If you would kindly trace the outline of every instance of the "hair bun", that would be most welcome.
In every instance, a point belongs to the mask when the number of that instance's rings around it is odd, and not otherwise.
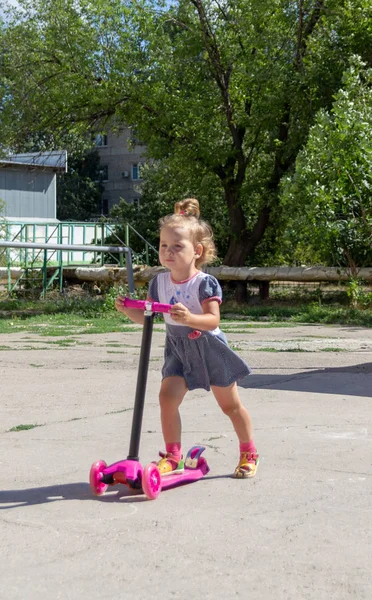
[[[199,219],[200,215],[200,211],[199,204],[198,200],[194,198],[189,198],[175,203],[174,210],[175,214],[188,217],[194,217]]]

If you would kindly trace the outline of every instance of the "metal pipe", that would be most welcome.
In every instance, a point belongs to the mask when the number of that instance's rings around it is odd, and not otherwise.
[[[140,356],[137,378],[136,392],[135,397],[133,417],[129,451],[128,460],[139,461],[139,451],[142,423],[144,408],[146,389],[151,347],[152,334],[153,330],[154,313],[145,314],[145,318],[142,336]]]
[[[58,250],[72,250],[88,252],[100,251],[101,252],[123,253],[127,254],[132,250],[125,246],[108,246],[82,245],[43,243],[20,242],[10,241],[11,242],[0,241],[0,247],[11,248],[28,248]]]
[[[134,277],[133,273],[132,256],[130,251],[126,255],[127,278],[128,280],[128,287],[131,293],[134,293]]]

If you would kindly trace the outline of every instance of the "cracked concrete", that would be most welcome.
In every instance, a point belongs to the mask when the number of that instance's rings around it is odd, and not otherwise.
[[[240,321],[226,335],[253,368],[249,388],[240,393],[252,416],[261,463],[255,480],[237,481],[229,478],[237,460],[237,442],[229,422],[217,407],[212,395],[200,390],[188,394],[182,407],[185,449],[196,443],[204,443],[211,472],[198,483],[162,492],[154,503],[120,485],[99,498],[93,497],[87,482],[91,462],[102,458],[109,464],[127,456],[140,340],[140,332],[73,336],[74,344],[60,345],[60,339],[19,333],[0,336],[0,462],[2,477],[0,493],[0,600],[89,599],[133,598],[224,600],[231,597],[264,600],[369,600],[372,596],[372,505],[371,501],[372,483],[372,330],[354,327],[305,326],[243,329]],[[154,460],[162,444],[157,401],[164,340],[161,326],[154,333],[140,456],[144,464]],[[10,433],[9,429],[23,424],[40,425],[32,429]],[[343,352],[325,352],[325,348],[342,348]],[[265,347],[280,351],[258,351]]]

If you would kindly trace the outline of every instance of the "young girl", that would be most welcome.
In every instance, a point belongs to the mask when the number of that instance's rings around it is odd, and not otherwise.
[[[210,262],[216,257],[212,231],[208,224],[199,219],[199,202],[195,199],[187,199],[175,204],[175,213],[162,218],[160,222],[160,263],[169,271],[156,275],[150,282],[148,296],[150,300],[173,305],[171,312],[164,315],[166,326],[165,362],[162,371],[162,380],[159,398],[160,402],[162,431],[165,443],[165,453],[160,453],[161,459],[157,464],[162,475],[182,472],[184,467],[181,448],[181,421],[179,408],[187,391],[199,388],[212,391],[223,412],[230,418],[240,443],[240,459],[234,473],[235,478],[246,478],[255,476],[258,463],[258,455],[253,441],[251,420],[238,395],[237,382],[249,374],[250,370],[244,361],[229,348],[225,336],[219,328],[220,316],[219,306],[222,300],[222,292],[218,281],[213,277],[198,270],[202,265]],[[120,296],[116,301],[116,308],[137,323],[144,323],[143,311],[123,307]]]

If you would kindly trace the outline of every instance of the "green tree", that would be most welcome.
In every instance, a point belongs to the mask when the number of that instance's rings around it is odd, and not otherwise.
[[[101,215],[101,202],[103,186],[100,180],[100,161],[98,151],[90,151],[81,156],[74,157],[68,161],[68,173],[58,176],[57,187],[57,218],[61,220],[67,220],[82,221]]]
[[[204,213],[213,214],[213,203],[223,202],[222,218],[228,217],[228,239],[224,263],[239,266],[251,261],[264,240],[268,251],[275,245],[278,232],[283,228],[280,196],[281,182],[291,169],[320,108],[329,109],[350,55],[356,53],[371,62],[372,34],[372,9],[369,0],[224,0],[180,0],[171,4],[152,0],[98,0],[93,3],[88,0],[36,0],[31,3],[21,0],[25,14],[16,13],[5,32],[3,50],[6,84],[0,107],[4,141],[13,145],[32,128],[51,129],[57,137],[67,131],[82,135],[93,126],[103,126],[108,121],[135,126],[151,157],[163,161],[172,181],[178,180],[182,196],[195,189]],[[203,184],[207,179],[217,191],[215,199],[204,193]]]
[[[214,236],[219,256],[223,256],[227,249],[227,239],[226,232],[228,228],[228,216],[224,204],[223,198],[215,178],[207,174],[204,179],[200,180],[197,188],[193,184],[191,176],[189,181],[172,178],[172,172],[165,160],[158,163],[145,166],[142,171],[143,181],[141,188],[140,204],[129,204],[123,199],[121,203],[112,208],[110,215],[118,224],[118,234],[121,239],[125,239],[124,224],[128,222],[150,243],[157,249],[159,241],[159,221],[161,217],[173,211],[175,202],[183,195],[192,196],[201,193],[205,201],[202,217],[209,222],[214,222]],[[130,241],[131,247],[137,252],[143,251],[143,242],[132,235]],[[114,238],[107,241],[114,242]]]
[[[298,156],[295,174],[285,187],[284,194],[294,227],[289,228],[292,253],[296,247],[300,255],[302,248],[308,248],[323,264],[346,266],[355,277],[358,267],[372,265],[372,148],[371,143],[372,121],[372,69],[367,69],[358,57],[354,57],[343,79],[343,86],[336,95],[333,107],[330,111],[320,110],[310,133],[306,146]]]

